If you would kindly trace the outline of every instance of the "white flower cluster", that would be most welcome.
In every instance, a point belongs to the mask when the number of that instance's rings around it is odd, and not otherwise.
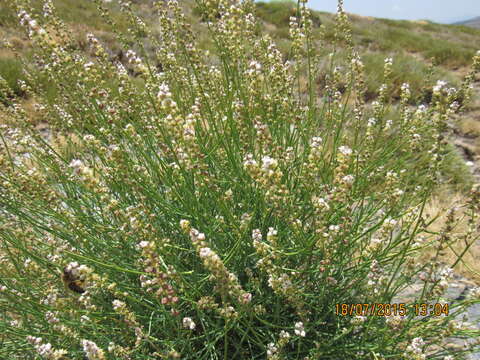
[[[472,68],[477,71],[480,71],[480,51],[479,49],[476,53],[476,54],[473,59],[473,63]]]
[[[451,278],[453,274],[453,269],[449,268],[450,267],[446,267],[444,268],[443,268],[434,275],[434,279],[433,280],[438,283],[439,291],[444,291],[449,285],[449,281]]]
[[[256,265],[260,267],[265,266],[271,262],[271,258],[269,258],[273,255],[271,254],[272,248],[268,243],[262,242],[263,237],[261,232],[259,229],[255,229],[252,231],[252,235],[253,245],[256,250],[256,251],[261,257],[258,261]]]
[[[247,70],[247,74],[251,76],[260,74],[262,69],[262,65],[257,61],[253,60],[249,63],[249,69]]]
[[[303,322],[296,322],[294,327],[294,331],[297,336],[304,337],[306,336],[306,332],[305,331]]]
[[[192,330],[194,330],[196,326],[195,322],[189,317],[184,317],[182,321],[183,327]]]
[[[358,316],[354,316],[351,320],[351,324],[355,326],[362,325],[367,319],[367,317],[366,316],[356,315]]]
[[[471,289],[468,296],[473,299],[479,299],[480,301],[480,287],[476,287],[472,289]]]
[[[447,82],[442,80],[438,80],[436,84],[433,88],[433,93],[436,94],[440,94],[445,87],[446,87],[447,83]]]
[[[383,240],[380,238],[376,237],[372,237],[371,241],[370,239],[370,245],[369,243],[368,249],[371,251],[375,251],[381,249],[381,248],[383,244]]]
[[[319,170],[318,166],[322,157],[322,149],[323,139],[320,137],[316,136],[311,139],[310,146],[310,152],[308,156],[309,166],[310,168],[318,171]]]
[[[183,219],[179,221],[181,222],[179,223],[182,230],[188,233],[190,230],[190,222],[187,220]]]
[[[31,17],[26,11],[22,10],[21,10],[18,15],[20,19],[20,24],[23,26],[27,26],[29,30],[29,37],[32,37],[36,35],[46,35],[46,31],[38,25],[37,21],[31,18]]]
[[[453,274],[453,269],[448,267],[444,267],[439,271],[437,275],[439,280],[448,280]]]
[[[124,309],[126,306],[126,304],[125,303],[117,299],[112,301],[112,305],[114,310],[117,311]]]
[[[367,284],[370,289],[372,290],[374,294],[378,294],[380,292],[380,288],[382,276],[382,270],[380,266],[380,265],[376,259],[374,259],[371,264],[370,267],[370,271],[367,275],[368,280]]]
[[[367,317],[365,316],[358,315],[351,318],[351,324],[353,329],[353,333],[355,334],[358,333],[362,330],[363,326],[363,324],[367,321]]]
[[[81,265],[80,266],[78,262],[71,262],[65,267],[65,271],[70,273],[72,277],[80,281],[86,280],[87,276],[93,272],[94,271],[85,265]]]
[[[290,339],[291,336],[290,333],[284,330],[283,329],[280,333],[280,339],[286,340]]]
[[[355,72],[361,73],[361,72],[364,67],[364,65],[359,55],[357,54],[355,54],[351,61],[352,69],[354,69]]]
[[[247,154],[244,159],[243,165],[245,169],[249,169],[252,168],[257,167],[258,164],[256,160],[254,159],[253,154]]]
[[[323,198],[317,197],[318,196],[313,196],[312,199],[312,203],[316,210],[317,209],[318,211],[323,210],[327,211],[331,208],[330,207],[327,201]]]
[[[170,88],[166,83],[162,83],[159,88],[157,96],[157,98],[160,103],[164,109],[168,110],[173,109],[177,107],[177,103],[173,100],[173,96],[171,92],[170,93]]]
[[[40,301],[41,303],[42,304],[48,306],[54,306],[57,304],[58,296],[59,294],[57,289],[49,289],[46,296]]]
[[[345,156],[349,156],[353,153],[352,149],[347,146],[340,146],[338,149],[340,153],[344,155]]]
[[[45,317],[48,323],[53,324],[59,323],[60,319],[59,321],[58,316],[57,318],[58,313],[54,313],[54,312],[49,311],[45,313]]]
[[[262,156],[262,163],[260,169],[262,173],[266,178],[270,178],[277,174],[278,162],[277,160],[269,156]],[[243,165],[245,169],[251,173],[251,175],[255,177],[258,172],[258,163],[254,158],[252,154],[247,154],[244,159]]]
[[[288,344],[288,343],[291,337],[290,333],[284,330],[282,330],[279,335],[279,339],[278,339],[277,343],[272,342],[267,345],[267,359],[270,360],[279,360],[284,357],[281,356],[282,349]],[[303,328],[303,324],[299,326],[299,331],[301,332],[300,328]],[[300,324],[302,323],[297,323]]]
[[[53,106],[60,119],[64,122],[69,126],[72,126],[73,124],[73,116],[66,111],[62,108],[56,104],[53,105]]]
[[[141,60],[134,51],[130,49],[125,54],[128,61],[131,65],[139,65],[143,62]]]
[[[78,159],[73,159],[69,164],[69,166],[73,168],[75,172],[76,173],[78,174],[84,166],[83,162],[82,161]]]
[[[408,83],[403,83],[401,87],[401,97],[405,99],[408,99],[410,96],[411,95],[410,86]]]
[[[28,336],[27,339],[28,342],[33,345],[38,354],[44,358],[50,360],[59,360],[63,358],[67,353],[67,351],[63,349],[55,350],[50,343],[42,344],[42,338],[30,336]]]
[[[276,344],[272,342],[267,345],[267,359],[275,358],[274,355],[276,355],[278,351],[278,347],[275,345]]]
[[[198,252],[200,258],[201,258],[204,265],[211,273],[217,284],[217,289],[221,292],[225,292],[229,295],[237,298],[238,301],[242,304],[247,304],[251,302],[252,296],[250,293],[245,292],[242,288],[236,275],[228,271],[221,259],[210,247],[206,246],[205,235],[204,233],[200,233],[197,229],[191,228],[189,233],[192,242]],[[180,224],[182,228],[186,226],[185,222]]]
[[[43,16],[45,17],[49,17],[53,15],[53,5],[51,0],[46,0],[43,6]]]
[[[390,316],[386,317],[386,322],[389,327],[395,330],[398,330],[402,328],[406,320],[404,316],[396,315],[394,316]]]
[[[129,64],[133,66],[134,69],[140,73],[144,74],[148,72],[148,68],[143,64],[142,60],[133,50],[129,49],[127,51],[125,55],[127,59]]]
[[[91,45],[96,47],[100,45],[100,43],[96,37],[92,33],[88,33],[86,36],[87,40]]]
[[[262,234],[260,230],[258,229],[254,229],[252,232],[252,238],[254,242],[257,241],[257,242],[262,240]]]
[[[317,136],[318,137],[313,137],[311,141],[311,147],[317,149],[321,147],[323,142],[323,140],[322,138]]]
[[[261,168],[262,170],[268,178],[274,174],[275,170],[278,166],[278,161],[275,159],[268,156],[263,156],[262,159],[262,166]]]
[[[342,177],[341,182],[346,185],[352,185],[354,183],[355,179],[356,178],[352,175],[350,174]]]
[[[286,295],[290,293],[295,291],[292,282],[287,274],[281,274],[279,275],[269,274],[268,284],[273,290],[278,291]]]
[[[95,65],[95,63],[91,61],[90,61],[86,63],[85,63],[83,67],[84,67],[85,71],[90,72],[93,68]]]
[[[404,355],[407,359],[418,360],[425,360],[426,356],[423,352],[423,347],[425,343],[422,338],[418,337],[413,339],[410,345],[409,344]]]
[[[269,227],[269,229],[267,235],[267,241],[270,243],[274,244],[276,241],[278,235],[278,231],[272,227]]]
[[[93,169],[83,163],[83,161],[78,159],[74,159],[69,163],[69,167],[73,168],[73,170],[74,174],[80,176],[81,180],[86,182],[87,183],[91,182],[93,184],[97,184],[98,180],[95,178]]]
[[[83,350],[88,360],[104,360],[105,356],[103,350],[98,347],[94,342],[85,339],[80,342],[83,348]]]
[[[212,261],[218,261],[218,255],[215,254],[210,248],[206,247],[200,249],[199,256],[202,258],[211,258]]]

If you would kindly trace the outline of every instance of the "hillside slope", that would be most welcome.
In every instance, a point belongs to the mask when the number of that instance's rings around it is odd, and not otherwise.
[[[461,25],[468,26],[475,28],[479,28],[480,30],[480,16],[468,20],[456,23],[457,25]]]
[[[422,86],[430,62],[440,65],[440,69],[432,80],[445,79],[455,84],[456,76],[452,72],[468,66],[474,53],[477,49],[480,37],[480,30],[454,25],[443,25],[426,22],[398,21],[351,15],[353,41],[363,56],[367,74],[376,74],[376,69],[383,66],[383,60],[387,57],[394,57],[394,72],[396,88],[392,90],[394,97],[398,95],[399,86],[408,81],[414,94],[421,101],[430,94]],[[113,32],[98,13],[93,2],[80,2],[72,0],[57,0],[53,2],[58,8],[59,17],[65,20],[75,37],[79,51],[85,51],[85,35],[90,32],[95,34],[109,49],[112,57],[121,58],[122,52]],[[289,36],[289,18],[297,12],[295,6],[287,2],[264,3],[257,4],[257,15],[261,21],[260,31],[267,32],[275,39],[287,58],[290,45]],[[30,54],[28,42],[23,30],[18,27],[18,20],[13,10],[4,3],[0,5],[0,37],[8,40],[24,54]],[[331,43],[334,38],[334,14],[313,11],[314,32],[319,40],[316,45],[325,56],[332,51]],[[17,92],[21,92],[16,82],[21,77],[21,65],[11,52],[0,48],[0,75],[4,77]],[[211,41],[206,34],[206,26],[198,16],[193,1],[187,0],[182,3],[198,37],[202,46],[208,48],[212,46]],[[151,0],[135,1],[135,10],[153,32],[158,31],[157,19],[151,8]],[[125,29],[127,20],[114,4],[106,4],[113,14],[118,29]],[[372,75],[367,79],[370,100],[374,98],[381,80],[379,76]],[[336,54],[343,56],[341,49]]]

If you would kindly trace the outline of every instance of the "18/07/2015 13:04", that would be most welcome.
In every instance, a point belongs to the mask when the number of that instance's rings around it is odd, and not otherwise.
[[[355,304],[337,303],[335,306],[335,315],[340,316],[405,316],[412,312],[413,312],[415,316],[441,316],[443,315],[448,316],[449,312],[449,304],[437,303],[432,304],[422,303],[414,303],[410,304],[402,303],[359,303]]]

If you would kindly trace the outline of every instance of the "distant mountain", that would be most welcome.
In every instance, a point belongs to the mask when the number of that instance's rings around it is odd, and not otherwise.
[[[457,22],[456,21],[455,25],[461,25],[473,27],[478,28],[480,28],[480,16],[465,21]]]

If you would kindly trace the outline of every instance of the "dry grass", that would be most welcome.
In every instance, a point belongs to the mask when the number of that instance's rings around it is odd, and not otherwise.
[[[11,50],[4,48],[0,48],[0,58],[5,59],[10,59],[15,57],[15,55]]]
[[[473,136],[477,137],[480,136],[480,112],[473,112],[475,113],[470,113],[468,117],[462,118],[459,124],[459,128],[462,133],[466,135]]]
[[[432,217],[438,216],[436,220],[430,225],[429,230],[433,232],[440,232],[445,226],[448,209],[457,206],[458,210],[457,214],[460,219],[451,234],[460,238],[463,233],[468,230],[467,219],[464,213],[462,205],[468,201],[468,197],[460,193],[456,193],[452,192],[447,189],[441,189],[445,191],[439,191],[436,197],[429,202],[426,208],[426,213]],[[471,280],[480,285],[480,263],[478,260],[480,257],[480,240],[477,240],[469,249],[465,254],[461,262],[455,268],[455,272]],[[449,248],[447,248],[441,258],[443,262],[449,265],[453,264],[460,253],[465,250],[466,244],[460,239]],[[433,255],[433,251],[427,251],[420,261],[427,261]],[[480,232],[478,232],[477,236],[480,236]]]
[[[35,108],[38,104],[37,100],[31,96],[27,98],[19,99],[18,103],[27,114],[29,123],[35,126],[40,124],[45,121],[45,116]],[[0,124],[12,124],[11,116],[4,107],[0,106]]]

